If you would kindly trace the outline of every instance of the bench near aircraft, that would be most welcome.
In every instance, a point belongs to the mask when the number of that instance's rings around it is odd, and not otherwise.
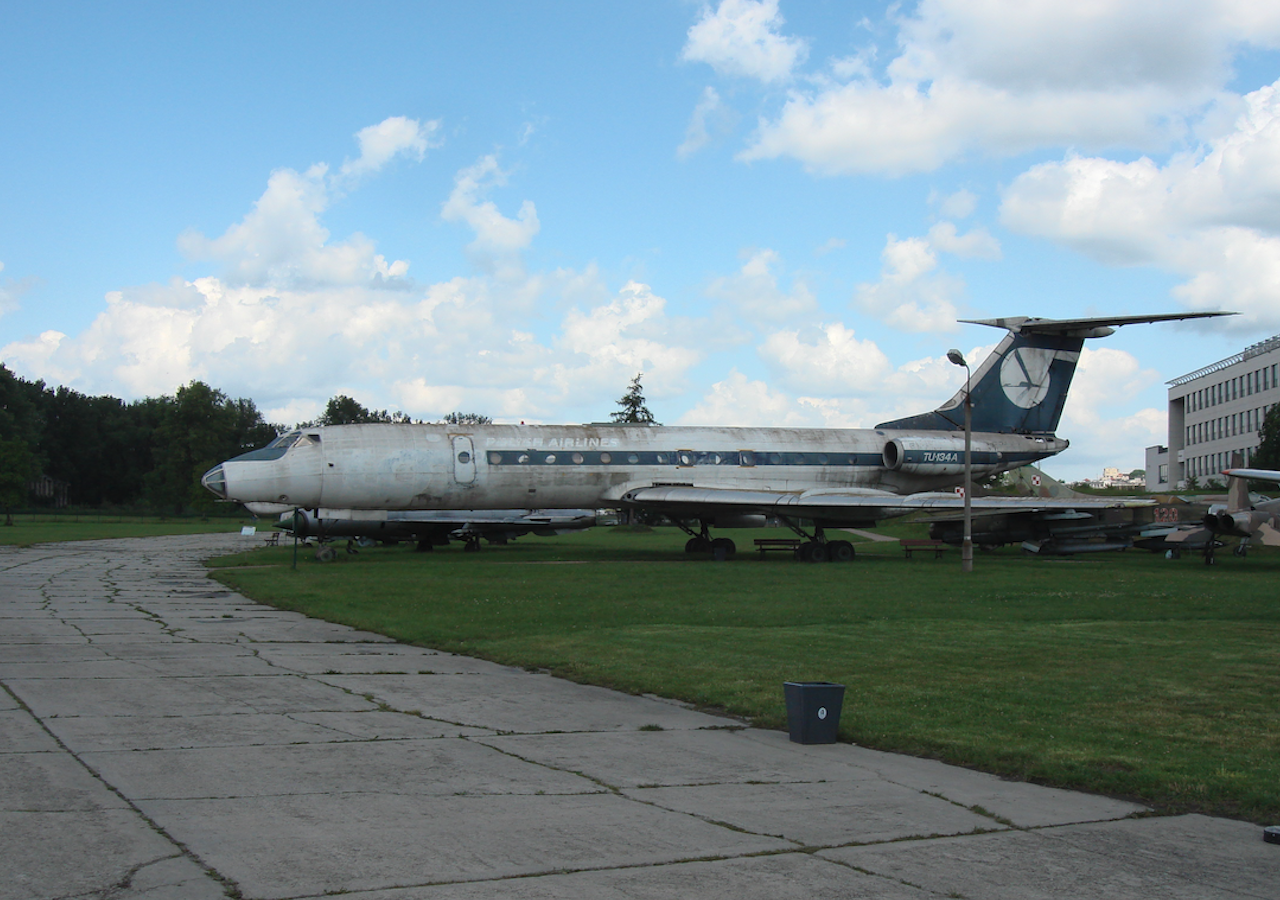
[[[690,534],[687,551],[735,551],[732,539],[711,536],[710,528],[753,527],[774,516],[807,540],[799,555],[812,561],[852,559],[853,544],[825,537],[828,527],[861,527],[923,509],[959,508],[964,500],[952,490],[964,472],[964,389],[935,410],[861,429],[730,428],[722,427],[361,424],[303,428],[284,434],[265,447],[224,462],[203,475],[202,483],[220,498],[247,503],[273,503],[317,511],[320,518],[380,519],[397,510],[424,510],[621,508],[663,513]],[[1108,336],[1119,326],[1230,314],[1212,312],[1054,320],[1022,317],[970,321],[1007,330],[1007,335],[971,376],[972,469],[975,479],[1008,470],[1060,453],[1069,443],[1054,434],[1085,339]],[[1079,505],[1047,498],[974,497],[973,508],[1039,509]]]

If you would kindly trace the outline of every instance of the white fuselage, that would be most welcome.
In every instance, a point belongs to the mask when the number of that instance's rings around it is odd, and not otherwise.
[[[625,494],[634,489],[665,485],[789,493],[858,489],[900,495],[948,488],[960,484],[964,462],[962,433],[874,429],[711,428],[691,427],[365,424],[303,429],[264,448],[223,463],[205,477],[205,484],[230,500],[287,504],[294,507],[356,510],[590,508],[625,505]],[[1068,442],[1049,436],[977,433],[973,435],[974,478],[1022,466],[1064,450]]]

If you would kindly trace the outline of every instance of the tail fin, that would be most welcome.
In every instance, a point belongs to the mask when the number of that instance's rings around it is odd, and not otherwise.
[[[1016,495],[1034,497],[1056,499],[1077,499],[1089,496],[1075,491],[1054,479],[1032,464],[1009,471],[1005,476]]]
[[[1231,475],[1230,470],[1239,469],[1243,466],[1243,455],[1237,451],[1231,454],[1229,470],[1225,473],[1228,477],[1227,513],[1252,509],[1249,495],[1247,478]]]
[[[1108,336],[1122,325],[1225,315],[1233,313],[1212,312],[1056,320],[1024,317],[962,321],[1007,329],[1009,333],[971,376],[972,429],[981,432],[1043,434],[1050,435],[1056,431],[1085,339]],[[962,388],[946,403],[931,412],[878,424],[877,429],[964,430],[964,392]]]

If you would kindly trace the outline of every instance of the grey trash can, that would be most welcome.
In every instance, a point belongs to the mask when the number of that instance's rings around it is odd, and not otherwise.
[[[785,682],[784,686],[790,741],[803,744],[824,744],[836,742],[845,685],[828,682]]]

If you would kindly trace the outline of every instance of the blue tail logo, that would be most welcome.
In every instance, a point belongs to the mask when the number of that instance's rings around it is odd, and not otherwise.
[[[961,321],[1004,328],[1010,332],[971,375],[972,429],[982,432],[1054,435],[1060,420],[1069,388],[1086,339],[1108,336],[1122,325],[1229,315],[1234,313],[1212,312],[1058,320],[1020,317],[1003,319]],[[879,429],[964,430],[964,388],[934,411],[879,424]]]

